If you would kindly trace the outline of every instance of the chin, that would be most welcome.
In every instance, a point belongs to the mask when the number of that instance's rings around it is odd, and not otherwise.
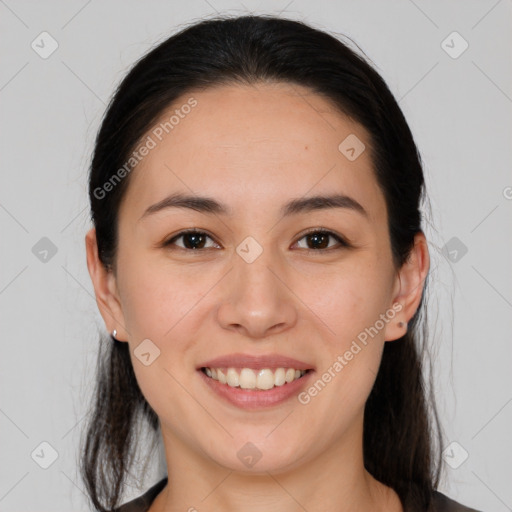
[[[268,432],[259,436],[252,436],[253,441],[248,441],[249,437],[245,434],[242,441],[234,440],[233,442],[236,447],[231,444],[223,448],[220,452],[210,453],[210,457],[218,464],[230,470],[245,474],[256,475],[260,474],[268,476],[268,473],[278,474],[286,472],[297,467],[304,458],[304,446],[295,446],[286,442],[285,436],[270,441],[266,436],[268,436]]]

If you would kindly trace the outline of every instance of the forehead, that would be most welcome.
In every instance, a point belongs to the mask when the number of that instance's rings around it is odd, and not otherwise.
[[[192,136],[197,149],[212,149],[223,148],[227,150],[242,147],[247,150],[259,151],[262,144],[274,150],[276,154],[297,150],[304,144],[308,145],[310,150],[338,152],[339,138],[357,132],[362,137],[367,138],[367,134],[363,127],[338,111],[331,103],[308,88],[294,84],[276,83],[265,83],[250,85],[225,85],[186,94],[180,98],[165,112],[155,124],[153,131],[163,131],[162,136],[164,140],[158,142],[173,141],[177,144],[186,143]],[[193,98],[196,104],[192,109],[185,108]],[[173,116],[175,126],[164,125]],[[171,115],[182,110],[191,112],[177,116]]]
[[[162,114],[145,136],[152,147],[132,172],[131,181],[125,201],[131,204],[130,210],[138,211],[172,191],[198,192],[217,197],[235,208],[245,206],[252,200],[283,203],[283,198],[305,196],[309,190],[316,193],[333,192],[333,188],[358,196],[361,202],[370,202],[378,210],[380,193],[375,180],[370,155],[368,134],[362,126],[336,110],[330,102],[307,88],[293,84],[265,84],[254,85],[226,85],[188,93],[180,98]],[[348,138],[355,137],[367,147],[356,160],[349,160],[339,147]]]

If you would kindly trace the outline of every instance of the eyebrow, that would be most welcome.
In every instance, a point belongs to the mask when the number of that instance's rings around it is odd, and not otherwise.
[[[349,196],[342,194],[336,194],[332,195],[319,195],[306,198],[300,198],[294,199],[288,202],[281,207],[280,214],[284,217],[293,215],[307,213],[316,210],[336,208],[342,208],[351,210],[359,213],[367,218],[369,217],[367,212],[359,202]],[[174,193],[147,208],[139,220],[166,209],[171,208],[181,208],[190,209],[207,214],[215,214],[233,216],[232,210],[227,206],[210,197],[185,195],[181,193]]]

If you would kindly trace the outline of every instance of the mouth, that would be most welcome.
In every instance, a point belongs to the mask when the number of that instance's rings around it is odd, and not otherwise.
[[[298,369],[290,367],[263,368],[203,366],[197,369],[197,373],[201,378],[206,387],[207,396],[214,400],[220,399],[222,403],[230,405],[248,411],[260,411],[282,405],[294,398],[297,399],[298,394],[305,389],[316,372],[312,369]]]
[[[307,374],[313,370],[309,369],[297,369],[289,367],[255,369],[246,367],[242,368],[230,367],[203,367],[199,370],[209,378],[223,385],[250,391],[267,391],[279,387],[286,386],[302,378]]]

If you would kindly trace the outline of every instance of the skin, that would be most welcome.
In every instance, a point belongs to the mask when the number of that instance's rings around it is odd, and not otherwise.
[[[425,235],[418,233],[410,259],[398,270],[392,264],[385,200],[373,174],[368,135],[362,126],[335,111],[325,99],[300,86],[268,83],[251,86],[230,85],[193,93],[199,104],[132,170],[131,182],[119,213],[119,242],[115,272],[107,272],[99,260],[94,228],[86,234],[87,262],[99,309],[109,333],[116,329],[118,339],[128,343],[137,380],[145,397],[160,419],[170,483],[151,505],[150,512],[187,510],[302,511],[402,511],[397,493],[374,479],[363,466],[362,435],[364,405],[374,383],[385,343],[401,337],[407,328],[398,322],[408,322],[418,307],[430,263]],[[245,411],[223,401],[203,383],[195,366],[211,358],[236,352],[258,354],[280,353],[312,364],[318,377],[349,349],[353,340],[397,302],[403,307],[311,402],[303,406],[294,398],[263,411]],[[175,191],[211,196],[233,209],[232,217],[173,208],[140,219],[146,208]],[[325,209],[281,218],[277,210],[290,199],[341,192],[357,200],[368,213],[368,217],[346,208]],[[308,228],[323,228],[348,238],[354,245],[350,248],[305,250],[319,246],[302,234]],[[170,236],[192,227],[208,232],[202,252],[183,249],[186,239],[177,239],[174,248],[160,246]],[[350,134],[355,134],[368,148],[354,161],[349,161],[337,147]],[[149,367],[142,364],[132,352],[147,337],[159,348],[161,354]],[[236,253],[236,247],[249,235],[263,247],[263,254],[249,264]],[[256,445],[263,457],[250,469],[236,455],[248,441]],[[169,109],[170,114],[193,94],[188,94]],[[337,240],[330,238],[323,247],[339,247]]]

